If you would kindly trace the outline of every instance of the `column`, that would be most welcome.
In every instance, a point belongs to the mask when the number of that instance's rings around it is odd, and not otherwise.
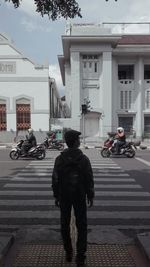
[[[73,121],[73,125],[72,127],[78,130],[80,130],[80,113],[81,115],[80,106],[80,53],[78,52],[71,51],[71,93],[72,97],[71,98],[72,100],[71,115]]]
[[[112,55],[111,51],[107,51],[109,52],[103,52],[103,56],[102,75],[102,84],[101,88],[102,92],[101,94],[102,100],[102,106],[103,112],[101,122],[101,135],[102,137],[106,137],[108,132],[110,132],[112,129]]]
[[[143,119],[144,121],[143,114],[142,100],[143,84],[143,67],[144,69],[143,63],[143,59],[140,57],[136,65],[135,74],[135,93],[137,97],[136,105],[136,109],[137,111],[136,116],[135,127],[134,127],[136,131],[136,136],[137,138],[141,138],[143,130],[143,123],[144,125]]]

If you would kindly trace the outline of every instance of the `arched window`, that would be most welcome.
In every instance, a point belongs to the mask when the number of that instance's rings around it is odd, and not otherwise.
[[[23,98],[16,101],[16,115],[17,127],[17,131],[22,130],[26,130],[31,127],[31,112],[30,101],[27,99]]]
[[[6,101],[5,100],[1,100],[0,98],[0,131],[6,131],[7,129],[7,121],[6,106]]]

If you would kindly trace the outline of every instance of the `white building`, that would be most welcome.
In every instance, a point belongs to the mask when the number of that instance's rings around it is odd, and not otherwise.
[[[34,130],[37,137],[44,135],[49,129],[52,116],[59,117],[61,112],[59,108],[61,107],[60,99],[58,93],[56,89],[56,84],[54,80],[49,78],[49,66],[36,65],[29,59],[21,54],[15,47],[9,38],[2,34],[0,34],[0,141],[13,141],[16,136],[20,135],[24,135],[26,130],[31,126]]]
[[[66,121],[68,126],[83,132],[83,117],[81,114],[81,106],[89,99],[92,108],[90,112],[85,115],[85,133],[87,140],[94,140],[106,137],[108,132],[115,131],[118,126],[123,126],[128,133],[132,134],[132,130],[136,130],[136,137],[139,138],[150,135],[150,34],[113,34],[109,28],[105,28],[101,25],[89,24],[72,24],[66,30],[66,35],[62,35],[63,55],[58,57],[63,83],[65,86],[66,102],[71,111],[71,118]]]

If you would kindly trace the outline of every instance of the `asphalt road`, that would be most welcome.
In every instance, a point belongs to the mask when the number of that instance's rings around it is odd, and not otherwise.
[[[128,174],[135,179],[137,183],[141,185],[143,188],[149,192],[150,192],[150,150],[137,150],[136,155],[136,157],[132,159],[125,158],[113,157],[113,159],[123,170],[127,171]]]
[[[16,160],[11,160],[9,156],[10,150],[12,149],[7,149],[3,148],[5,149],[0,149],[0,177],[7,178],[9,176],[15,175],[17,173],[23,168],[29,164],[29,160],[21,159],[14,161]]]
[[[88,222],[91,228],[112,226],[114,227],[123,228],[150,229],[150,177],[150,151],[146,150],[142,151],[138,150],[135,158],[131,159],[114,157],[109,159],[102,158],[98,150],[94,149],[88,149],[84,151],[90,159],[92,164],[95,182],[95,196],[94,207],[88,210]],[[54,205],[54,200],[51,188],[51,175],[55,157],[60,153],[57,151],[49,151],[45,159],[41,161],[21,159],[14,161],[9,158],[10,149],[0,150],[0,228],[11,227],[17,228],[21,225],[48,225],[55,228],[59,227],[59,220],[60,214],[58,209]]]

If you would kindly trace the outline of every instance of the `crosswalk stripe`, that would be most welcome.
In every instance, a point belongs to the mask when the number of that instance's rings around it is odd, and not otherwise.
[[[26,187],[33,188],[45,188],[50,187],[51,189],[51,185],[50,183],[40,184],[42,183],[38,184],[34,184],[28,183],[30,184],[24,183],[8,183],[3,186],[6,188],[28,188]],[[142,188],[141,185],[133,184],[97,184],[96,183],[95,188],[138,188],[136,189]]]
[[[117,169],[121,169],[121,167],[117,166],[113,167],[111,166],[93,166],[92,169],[113,169],[113,170]]]
[[[135,179],[131,178],[113,178],[108,174],[107,177],[103,178],[99,178],[95,177],[95,174],[94,176],[94,181],[97,182],[122,182],[120,183],[129,182],[135,182]],[[28,181],[33,182],[33,181],[36,182],[40,181],[47,182],[51,182],[52,178],[50,175],[48,178],[42,177],[26,177],[20,176],[22,177],[15,177],[11,178],[11,181],[23,181],[30,182]],[[112,178],[107,178],[108,176],[109,176]],[[102,176],[106,176],[106,175],[102,175]],[[100,175],[99,177],[101,177]],[[10,181],[10,178],[9,179]]]
[[[20,201],[16,200],[12,199],[14,200],[0,200],[0,206],[42,206],[40,205],[45,206],[49,206],[54,205],[54,199],[50,200],[49,199],[47,200],[48,199],[44,200],[43,199],[41,200],[36,200],[38,199],[34,200],[30,199],[31,200],[27,199],[29,200],[21,200],[23,199],[18,200]]]
[[[1,219],[8,218],[16,218],[14,219],[23,218],[27,218],[31,219],[36,218],[38,219],[43,218],[51,219],[52,218],[58,218],[60,217],[60,213],[59,210],[55,210],[51,211],[50,210],[46,211],[25,211],[19,210],[21,211],[0,211],[0,217]]]
[[[88,218],[97,219],[141,219],[139,218],[146,219],[150,219],[150,211],[112,211],[102,211],[98,213],[94,211],[89,211],[88,209]],[[28,219],[38,218],[36,219],[44,218],[48,219],[55,218],[55,219],[60,218],[60,212],[59,210],[55,210],[51,211],[50,210],[46,211],[26,211],[19,210],[21,211],[16,211],[12,210],[14,211],[0,211],[0,217],[1,219],[8,218],[16,218],[14,219],[23,218],[30,218]]]
[[[96,211],[89,211],[88,209],[88,218],[97,219],[142,219],[140,218],[145,219],[150,219],[150,211],[100,211],[99,213]]]
[[[116,174],[112,173],[112,174],[108,172],[106,173],[94,173],[94,177],[98,177],[97,176],[99,177],[104,176],[108,176],[112,177],[113,176],[118,176],[116,177],[121,176],[122,176],[126,177],[124,176],[129,177],[129,174],[123,173],[118,173]]]
[[[131,206],[137,207],[141,206],[145,207],[148,206],[149,208],[150,204],[150,200],[139,200],[141,201],[133,200],[94,200],[94,206],[128,206],[133,207]]]
[[[5,191],[0,191],[0,195],[3,196],[52,196],[53,194],[53,192],[49,190],[50,191],[44,190],[45,191],[40,191],[32,190],[34,191],[18,190],[20,191],[14,190],[3,190]],[[138,192],[131,191],[133,192],[127,191],[97,191],[96,194],[96,196],[115,196],[113,197],[123,196],[130,197],[134,196],[141,197],[149,197],[150,195],[150,193],[148,192],[142,192],[136,191]]]
[[[49,188],[47,187],[51,188],[51,184],[50,183],[40,184],[34,184],[28,183],[30,184],[24,183],[8,183],[3,186],[6,188],[28,188],[26,187],[31,188]],[[104,184],[97,184],[96,183],[95,188],[133,188],[137,189],[142,188],[140,185],[134,184],[107,184],[108,185]]]
[[[150,196],[150,193],[148,192],[137,192],[131,191],[133,192],[125,191],[104,191],[100,192],[102,191],[97,191],[96,194],[98,196],[115,196],[113,197],[118,196],[127,196],[125,197],[129,196],[127,197],[131,196],[130,197],[134,196],[135,197],[146,197]]]
[[[150,201],[148,200],[139,200],[141,201],[129,200],[94,200],[94,207],[99,206],[99,207],[108,206],[113,207],[111,206],[125,207],[123,206],[132,207],[150,207]],[[26,199],[28,200],[20,199],[19,201],[14,199],[8,200],[7,199],[5,200],[1,199],[3,200],[0,200],[0,206],[49,206],[54,205],[54,199]]]
[[[51,177],[49,176],[53,174],[52,173],[48,173],[44,172],[40,173],[42,172],[38,173],[39,172],[35,173],[27,173],[21,174],[20,172],[19,176],[22,177],[20,176],[27,177],[35,177],[40,176],[41,177],[42,176],[47,177]]]

